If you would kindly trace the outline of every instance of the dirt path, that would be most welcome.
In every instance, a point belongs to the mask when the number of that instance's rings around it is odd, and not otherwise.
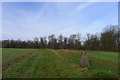
[[[60,57],[63,57],[59,55],[60,53],[55,50],[52,50],[54,53]]]

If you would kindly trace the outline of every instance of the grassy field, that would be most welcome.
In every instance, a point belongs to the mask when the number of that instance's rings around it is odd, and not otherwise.
[[[82,68],[79,66],[80,62],[80,53],[81,51],[62,50],[41,49],[8,49],[4,48],[5,49],[2,49],[3,67],[2,71],[3,75],[2,74],[3,78],[94,78],[94,77],[98,78],[113,77],[113,78],[118,76],[118,54],[113,52],[96,52],[90,51],[88,52],[90,64],[91,65],[87,68]]]

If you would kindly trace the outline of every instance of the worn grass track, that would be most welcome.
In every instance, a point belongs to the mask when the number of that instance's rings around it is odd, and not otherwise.
[[[6,70],[6,71],[3,75],[4,78],[20,78],[18,77],[24,78],[22,77],[27,78],[46,78],[44,77],[49,78],[64,78],[64,77],[68,78],[75,77],[73,78],[80,77],[80,74],[77,73],[79,73],[76,68],[67,62],[66,62],[52,51],[53,50],[37,50],[36,49],[37,53],[31,56],[24,58],[21,62],[20,60],[17,64],[9,65],[9,68],[4,70]]]
[[[88,52],[90,64],[90,67],[89,67],[87,72],[89,72],[93,74],[102,73],[108,74],[109,76],[113,77],[117,77],[118,75],[118,60],[117,62],[118,58],[118,53],[110,52],[98,52],[90,51],[92,52]],[[57,50],[57,52],[58,52],[60,56],[64,57],[64,59],[68,61],[70,63],[74,64],[79,65],[80,59],[80,52],[82,51],[76,51],[62,50]]]
[[[118,70],[117,65],[117,53],[105,52],[106,53],[98,52],[89,52],[90,67],[88,68],[82,68],[79,66],[80,60],[80,51],[61,50],[60,50],[42,49],[3,49],[3,57],[4,57],[3,61],[3,65],[13,62],[13,63],[7,66],[7,68],[3,69],[4,74],[3,75],[4,78],[84,78],[101,77],[115,77],[119,76],[117,74]],[[7,57],[8,56],[10,57]],[[7,59],[8,58],[10,59]]]

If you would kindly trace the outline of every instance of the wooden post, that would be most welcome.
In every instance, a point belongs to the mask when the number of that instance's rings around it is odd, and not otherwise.
[[[83,67],[89,67],[89,61],[88,56],[86,52],[81,52],[80,57],[80,66]]]

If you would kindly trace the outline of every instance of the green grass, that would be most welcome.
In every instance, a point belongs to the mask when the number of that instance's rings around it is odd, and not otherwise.
[[[89,55],[92,56],[98,57],[102,59],[112,61],[117,63],[118,61],[118,53],[114,52],[90,52]]]
[[[2,51],[3,55],[2,53],[2,63],[5,64],[8,62],[12,61],[16,58],[18,58],[24,55],[35,52],[37,50],[33,49],[17,49],[7,48],[3,48]]]
[[[88,72],[91,74],[96,74],[103,73],[108,74],[112,77],[117,77],[118,75],[118,62],[117,64],[118,58],[118,53],[110,52],[96,52],[90,51],[92,52],[88,52],[89,56],[90,66],[88,69]],[[59,55],[61,55],[64,59],[73,64],[79,65],[80,63],[80,52],[82,51],[68,51],[58,50]],[[85,76],[88,77],[92,77],[92,75],[90,76]]]
[[[35,68],[28,72],[30,73],[27,73],[31,75],[27,75],[30,77],[37,78],[41,77],[39,78],[46,78],[44,77],[49,78],[64,78],[64,77],[68,78],[75,77],[73,78],[77,77],[81,77],[80,76],[77,71],[77,69],[76,69],[69,65],[72,65],[67,62],[63,62],[65,61],[62,59],[50,50],[48,50],[43,53],[39,54],[39,56],[42,56],[37,58],[39,60],[37,60],[38,62],[33,64],[32,66]]]
[[[117,53],[109,52],[92,52],[94,51],[89,52],[90,67],[86,71],[82,72],[80,71],[84,68],[82,68],[79,66],[80,62],[80,51],[69,51],[59,50],[55,50],[55,52],[49,49],[11,49],[13,48],[9,49],[4,48],[3,51],[3,64],[5,64],[9,62],[13,61],[17,58],[22,57],[20,56],[32,54],[30,56],[23,59],[22,59],[16,63],[9,65],[7,69],[3,70],[3,77],[6,78],[90,78],[95,77],[99,78],[106,77],[117,77],[118,72],[117,63],[118,54]]]
[[[30,78],[65,78],[63,77],[69,78],[73,78],[80,77],[80,75],[76,68],[75,68],[70,64],[67,62],[66,62],[61,58],[53,52],[50,50],[35,50],[38,52],[31,57],[24,59],[18,63],[16,64],[10,65],[8,69],[3,75],[4,78],[16,78],[20,77],[23,78],[21,77],[27,78],[25,77]],[[21,49],[16,49],[19,50]]]

